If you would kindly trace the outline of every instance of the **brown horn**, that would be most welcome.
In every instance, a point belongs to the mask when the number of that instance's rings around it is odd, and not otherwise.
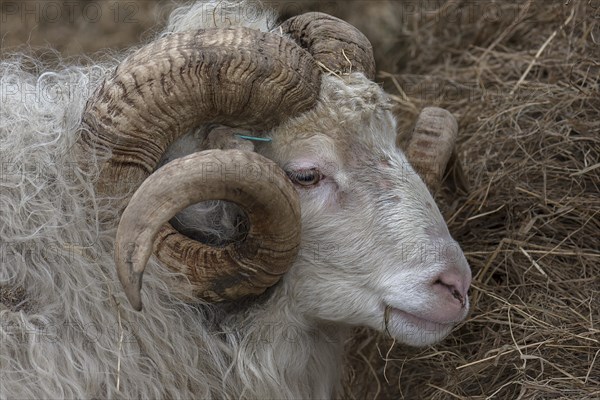
[[[110,197],[121,196],[125,190],[138,187],[155,169],[162,154],[175,139],[201,124],[212,123],[256,129],[269,129],[286,119],[309,109],[315,104],[320,88],[320,71],[311,56],[292,41],[276,35],[239,27],[173,34],[143,47],[121,63],[86,106],[83,121],[85,127],[79,144],[84,155],[94,149],[97,155],[112,154],[102,166],[97,191]]]
[[[419,174],[430,189],[435,192],[441,183],[446,166],[451,156],[455,146],[457,137],[458,127],[455,117],[448,111],[444,109],[436,107],[427,107],[422,110],[416,122],[415,127],[406,147],[406,156],[413,167]]]
[[[156,238],[160,234],[165,240],[156,241],[155,252],[159,258],[187,276],[199,297],[215,301],[230,300],[253,294],[259,294],[277,282],[288,269],[298,252],[300,237],[300,203],[295,189],[285,174],[275,163],[256,153],[233,150],[207,150],[172,161],[155,172],[143,183],[133,196],[122,216],[117,232],[115,259],[119,276],[128,298],[135,309],[141,310],[140,292],[142,275]],[[250,222],[249,231],[243,241],[230,244],[222,248],[213,248],[189,239],[180,240],[178,232],[164,224],[180,210],[197,202],[216,199],[232,201],[244,209]],[[177,243],[173,246],[167,245],[173,240]]]
[[[368,79],[374,79],[376,70],[372,47],[370,42],[357,28],[340,19],[324,13],[310,12],[289,18],[274,30],[287,34],[310,52],[317,61],[322,63],[327,69],[344,74],[352,72],[363,72]]]
[[[213,123],[266,131],[286,119],[309,109],[315,104],[320,88],[320,70],[311,56],[290,39],[245,28],[228,28],[173,34],[143,47],[122,62],[88,103],[84,114],[82,135],[77,144],[82,164],[94,168],[93,153],[100,159],[100,174],[96,189],[101,198],[122,199],[114,206],[117,214],[124,208],[129,197],[155,169],[163,153],[174,140],[199,125]],[[209,299],[232,299],[235,295],[258,294],[277,281],[274,277],[289,267],[297,252],[299,237],[288,223],[271,219],[270,225],[254,221],[255,228],[260,230],[256,237],[274,238],[280,234],[285,246],[272,245],[274,254],[267,256],[255,240],[241,247],[244,251],[230,251],[225,248],[211,249],[176,232],[166,223],[163,229],[160,243],[155,243],[156,253],[168,267],[185,272],[191,282],[197,282],[199,276],[208,279],[227,276],[227,282],[209,282],[195,291],[207,294]],[[118,261],[120,278],[136,308],[142,307],[130,288],[139,273],[140,263],[130,264],[123,270],[122,261]],[[140,239],[149,248],[137,249],[135,254],[149,254],[152,242],[121,234],[116,241],[116,256],[132,261],[126,241]],[[231,262],[239,267],[242,275],[235,277],[219,273],[218,261],[235,256],[242,257]],[[248,194],[238,193],[238,197],[224,197],[235,201],[250,214],[252,204],[262,204]],[[130,208],[141,215],[153,215],[153,209]],[[283,209],[270,211],[278,215],[294,212],[282,205]],[[294,205],[295,192],[283,191],[288,195],[287,202]],[[201,194],[211,193],[213,189],[208,187],[197,188]],[[172,191],[167,181],[162,189]],[[144,218],[128,215],[127,220]],[[173,185],[180,181],[173,177]],[[229,180],[218,184],[229,185]],[[284,269],[281,262],[288,263]],[[240,289],[232,287],[237,283]]]

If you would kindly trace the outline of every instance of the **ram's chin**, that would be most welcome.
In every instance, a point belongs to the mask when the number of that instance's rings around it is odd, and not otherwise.
[[[408,345],[418,347],[431,345],[444,339],[452,330],[455,325],[454,323],[440,323],[421,318],[398,309],[389,307],[385,314],[385,325],[387,333],[393,337],[398,341]]]

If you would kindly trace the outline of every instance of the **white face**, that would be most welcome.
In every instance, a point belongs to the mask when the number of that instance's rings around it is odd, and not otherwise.
[[[344,161],[328,144],[328,138],[316,135],[305,141],[311,145],[294,144],[294,152],[282,166],[296,186],[301,198],[303,231],[302,249],[297,262],[285,278],[293,282],[298,301],[308,317],[357,325],[364,325],[387,332],[401,342],[416,346],[429,345],[444,338],[457,323],[465,318],[469,308],[467,293],[471,279],[470,269],[458,244],[451,238],[446,225],[429,191],[402,154],[394,145],[357,145],[349,151],[353,156]]]
[[[283,282],[306,317],[355,325],[362,325],[388,332],[400,342],[416,346],[432,344],[446,336],[458,322],[465,318],[469,307],[467,293],[471,279],[470,269],[458,244],[451,238],[446,225],[431,195],[404,155],[395,145],[396,125],[380,87],[358,74],[341,79],[324,76],[321,91],[321,103],[314,109],[273,130],[273,144],[259,146],[256,150],[279,164],[295,184],[301,199],[302,225],[301,251],[295,264],[283,278]],[[197,216],[190,219],[193,226],[205,226],[204,213],[192,210]]]

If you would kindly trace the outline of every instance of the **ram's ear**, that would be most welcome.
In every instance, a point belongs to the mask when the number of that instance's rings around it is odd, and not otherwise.
[[[452,173],[455,188],[466,189],[466,182],[455,149],[458,127],[455,117],[447,110],[436,107],[427,107],[422,110],[418,117],[413,130],[407,137],[399,137],[398,142],[413,167],[421,177],[432,192],[436,192],[446,176]]]

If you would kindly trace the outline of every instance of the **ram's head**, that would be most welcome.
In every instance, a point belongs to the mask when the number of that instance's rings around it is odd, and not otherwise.
[[[467,314],[470,270],[462,253],[450,234],[427,188],[396,144],[396,126],[383,91],[371,81],[375,70],[370,44],[358,30],[333,17],[314,13],[291,18],[269,33],[239,27],[174,34],[145,46],[122,62],[87,105],[80,147],[82,154],[110,155],[102,165],[97,190],[107,198],[124,198],[116,207],[124,208],[116,239],[115,255],[119,278],[133,307],[141,310],[141,291],[143,269],[152,253],[166,266],[185,275],[177,292],[211,301],[229,301],[259,295],[282,279],[280,295],[291,297],[304,317],[384,329],[405,343],[421,345],[440,339]],[[225,200],[239,205],[249,221],[243,240],[211,247],[177,231],[168,221],[187,206],[207,200]],[[424,109],[405,154],[431,186],[438,183],[456,137],[456,124],[451,115],[440,109]],[[200,126],[238,128],[269,140],[250,149],[190,151],[193,146],[176,153],[179,139]],[[178,156],[190,153],[157,169],[168,151]],[[312,250],[319,246],[325,250],[319,255]]]

